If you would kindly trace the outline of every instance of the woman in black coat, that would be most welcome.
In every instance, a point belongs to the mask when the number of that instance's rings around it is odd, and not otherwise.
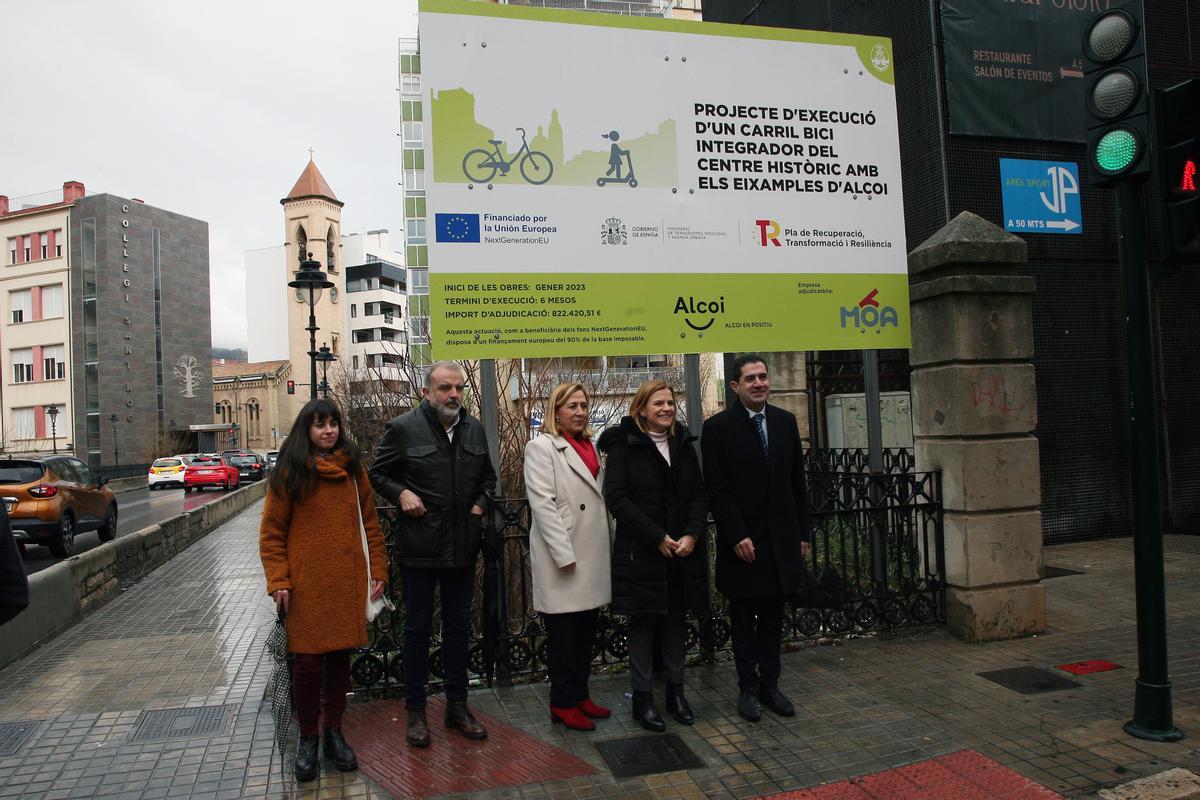
[[[667,710],[681,723],[691,725],[695,716],[682,691],[687,610],[706,611],[708,607],[707,558],[705,552],[707,507],[704,486],[693,437],[675,418],[675,396],[671,387],[659,379],[641,385],[619,427],[603,432],[598,447],[607,454],[604,484],[605,502],[616,523],[612,557],[612,610],[629,616],[628,636],[633,697],[633,718],[648,730],[663,732],[666,726],[653,701],[652,684],[655,634],[659,634],[666,689]]]

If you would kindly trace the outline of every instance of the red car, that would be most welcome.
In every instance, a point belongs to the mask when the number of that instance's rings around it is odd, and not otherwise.
[[[187,467],[184,478],[184,491],[189,492],[195,489],[202,489],[206,486],[214,486],[222,488],[227,491],[239,485],[239,469],[222,456],[207,456],[194,459]]]

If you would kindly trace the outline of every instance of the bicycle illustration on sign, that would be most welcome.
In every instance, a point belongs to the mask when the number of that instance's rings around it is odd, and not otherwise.
[[[524,128],[515,128],[521,134],[522,145],[510,160],[505,160],[500,151],[501,140],[489,140],[492,151],[482,148],[472,149],[465,155],[462,164],[464,174],[473,183],[489,183],[499,174],[506,177],[515,162],[523,179],[528,183],[539,186],[549,181],[553,173],[553,164],[549,156],[543,152],[531,150],[526,140],[526,132]]]

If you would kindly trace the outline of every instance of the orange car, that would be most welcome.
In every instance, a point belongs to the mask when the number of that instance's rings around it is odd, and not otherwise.
[[[101,541],[110,541],[117,536],[118,503],[113,493],[106,485],[109,479],[95,475],[89,467],[77,459],[67,456],[42,456],[25,459],[0,459],[0,493],[8,513],[15,538],[21,544],[45,544],[55,556],[62,558],[72,555],[76,534],[96,530]]]

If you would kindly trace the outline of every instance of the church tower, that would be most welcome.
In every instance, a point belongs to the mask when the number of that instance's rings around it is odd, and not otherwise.
[[[346,326],[344,309],[345,279],[341,261],[341,210],[344,204],[338,200],[310,156],[310,161],[287,196],[280,201],[284,209],[286,265],[287,279],[291,280],[303,261],[311,255],[320,265],[334,286],[323,290],[315,306],[317,349],[326,344],[338,360],[329,365],[328,379],[331,386],[335,386],[344,366],[341,362],[348,347],[342,340]],[[296,383],[294,415],[310,397],[309,374],[308,290],[288,287],[285,282],[284,288],[288,293],[288,357],[292,365],[292,376]],[[249,307],[252,314],[256,298],[249,297]],[[321,365],[318,363],[317,380],[321,380]]]

